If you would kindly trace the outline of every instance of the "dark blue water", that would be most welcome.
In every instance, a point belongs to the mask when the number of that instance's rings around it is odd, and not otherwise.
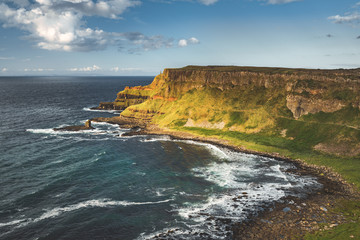
[[[312,177],[300,177],[284,171],[295,167],[290,164],[267,158],[239,153],[211,145],[189,141],[174,141],[165,136],[150,136],[122,137],[121,134],[129,130],[108,124],[94,124],[95,130],[80,132],[54,132],[52,128],[67,125],[83,124],[88,118],[115,116],[116,112],[103,112],[89,111],[89,107],[96,106],[101,101],[113,101],[117,93],[126,86],[147,85],[152,81],[152,77],[31,77],[17,78],[0,78],[0,239],[147,239],[157,235],[173,239],[197,239],[201,236],[216,239],[227,239],[232,237],[228,227],[233,222],[245,220],[249,213],[259,211],[264,204],[272,202],[288,195],[304,195],[312,189],[320,187]],[[234,196],[242,195],[245,191],[247,197],[234,201]]]

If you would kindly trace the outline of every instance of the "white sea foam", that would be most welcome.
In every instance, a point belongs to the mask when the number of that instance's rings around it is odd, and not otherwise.
[[[115,114],[119,114],[123,111],[121,110],[105,110],[93,109],[85,107],[85,108],[82,109],[85,111],[98,112],[102,112]]]
[[[114,128],[119,128],[118,124],[111,123],[105,122],[100,122],[92,121],[91,124],[97,126],[106,126]]]
[[[273,172],[266,174],[269,176],[273,176],[281,178],[286,181],[288,181],[286,174],[282,172],[280,168],[282,167],[279,164],[277,165],[269,167],[273,170]]]
[[[2,223],[0,223],[0,227],[10,226],[12,225],[16,225],[25,221],[27,220],[25,219],[18,219],[20,220],[15,220],[10,222]]]
[[[213,182],[222,187],[232,188],[236,188],[238,185],[236,181],[236,177],[234,173],[235,169],[231,166],[228,165],[230,164],[222,163],[211,163],[210,166],[192,169],[193,172],[195,176],[204,178],[208,181]]]
[[[210,152],[211,153],[221,159],[229,159],[229,157],[227,153],[227,150],[221,148],[215,145],[207,143],[190,140],[173,140],[176,142],[183,142],[189,144],[201,146],[203,146],[209,150]]]
[[[161,230],[150,234],[142,233],[140,235],[137,239],[138,240],[154,239],[155,238],[163,233],[169,232],[173,232],[179,235],[184,234],[188,234],[188,231],[177,228],[166,228]]]
[[[226,191],[208,196],[207,200],[197,203],[187,203],[180,205],[173,204],[174,210],[184,221],[193,222],[200,226],[188,227],[197,232],[203,232],[217,239],[226,238],[225,229],[219,232],[219,226],[216,219],[225,219],[233,221],[240,221],[245,220],[250,212],[254,213],[260,210],[264,204],[276,201],[287,195],[296,195],[293,190],[299,190],[308,185],[314,189],[322,186],[317,183],[315,178],[311,177],[298,176],[284,171],[289,168],[288,164],[280,163],[273,159],[224,150],[228,158],[226,161],[214,162],[204,167],[199,167],[192,169],[194,175],[205,179],[227,189]],[[194,236],[190,229],[187,234],[174,232],[173,235],[178,239]],[[216,235],[220,232],[224,232],[222,236]],[[187,193],[180,193],[179,195],[183,196]],[[180,227],[181,232],[186,230]],[[255,182],[250,182],[253,178]],[[271,176],[270,180],[267,176]]]
[[[27,133],[28,132],[39,134],[56,134],[56,130],[55,132],[52,128],[47,128],[49,129],[26,129]]]
[[[56,131],[52,128],[38,129],[28,129],[25,131],[37,134],[44,134],[50,136],[54,136],[60,139],[71,139],[77,141],[103,141],[113,139],[124,141],[127,140],[120,137],[126,130],[122,129],[121,130],[117,124],[103,123],[105,122],[95,123],[94,121],[93,125],[95,128],[90,130],[70,131]],[[65,127],[63,125],[58,127]]]
[[[172,141],[170,137],[171,136],[165,135],[161,136],[155,136],[150,138],[140,139],[140,142],[150,142],[165,141]]]
[[[172,199],[163,200],[159,201],[151,202],[141,202],[121,201],[117,201],[104,198],[106,199],[98,199],[90,200],[71,205],[64,207],[58,207],[45,211],[43,214],[36,218],[28,218],[20,219],[9,222],[4,223],[0,223],[0,227],[16,225],[17,228],[25,226],[29,224],[38,222],[49,218],[53,218],[58,216],[64,213],[73,211],[84,208],[98,207],[103,208],[119,206],[124,206],[145,205],[160,204],[172,201]]]
[[[155,191],[156,196],[163,196],[167,194],[164,194],[170,191],[172,191],[176,188],[170,187],[172,188],[157,188]]]
[[[217,146],[212,144],[206,143],[190,140],[185,140],[171,139],[170,136],[166,135],[162,135],[164,136],[159,136],[143,139],[139,141],[144,142],[148,142],[165,141],[180,142],[189,144],[194,145],[202,146],[206,148],[210,151],[210,153],[217,157],[221,159],[229,159],[229,157],[226,152],[228,151]],[[179,149],[182,149],[180,146]]]

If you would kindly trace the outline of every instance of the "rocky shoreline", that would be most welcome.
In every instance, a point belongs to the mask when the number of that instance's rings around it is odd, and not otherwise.
[[[360,196],[355,187],[348,183],[338,174],[326,167],[322,167],[308,164],[299,159],[294,160],[281,156],[276,153],[272,154],[253,151],[248,150],[231,144],[227,141],[215,138],[207,138],[193,135],[189,133],[169,130],[160,128],[148,122],[136,119],[119,116],[120,117],[102,118],[94,118],[89,120],[89,122],[105,122],[113,124],[117,124],[121,127],[130,129],[131,130],[121,136],[148,135],[167,135],[174,139],[199,141],[216,145],[230,149],[234,151],[274,158],[281,161],[289,162],[295,165],[297,169],[288,169],[293,173],[299,175],[308,175],[315,176],[318,182],[322,184],[322,188],[309,195],[305,198],[289,197],[285,197],[274,203],[270,206],[264,206],[264,210],[256,215],[252,216],[245,222],[237,223],[232,226],[233,239],[275,239],[302,239],[305,234],[330,229],[348,221],[342,214],[332,211],[338,203],[344,200],[359,200]],[[169,239],[170,235],[164,233],[153,238],[155,239]],[[239,198],[244,196],[234,196],[234,203]],[[69,126],[59,130],[70,130]]]
[[[235,151],[269,157],[282,161],[293,163],[297,169],[290,169],[294,174],[303,175],[311,175],[316,177],[318,182],[324,187],[304,199],[293,197],[286,197],[276,202],[271,206],[267,206],[264,211],[244,222],[235,224],[232,228],[233,234],[233,239],[269,239],[270,235],[272,239],[301,239],[305,234],[330,229],[348,221],[341,213],[336,213],[332,211],[341,200],[358,200],[360,197],[354,186],[348,183],[338,174],[333,172],[330,168],[307,164],[303,161],[299,159],[290,159],[275,153],[273,154],[251,151],[233,145],[226,141],[215,138],[207,138],[197,136],[187,133],[162,129],[154,125],[135,119],[131,119],[120,116],[121,117],[103,118],[96,118],[91,120],[110,123],[117,124],[121,127],[130,128],[130,132],[123,136],[146,135],[167,135],[174,139],[189,140],[199,141],[209,143],[228,148]],[[165,238],[160,236],[157,239]],[[236,201],[236,196],[233,200]]]

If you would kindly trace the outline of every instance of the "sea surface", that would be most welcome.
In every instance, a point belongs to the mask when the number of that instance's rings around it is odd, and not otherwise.
[[[129,131],[110,124],[92,124],[97,129],[80,132],[54,132],[53,127],[82,124],[89,118],[114,116],[120,113],[115,111],[90,111],[90,107],[97,106],[100,101],[114,101],[117,92],[127,86],[148,85],[154,77],[2,77],[0,81],[0,239],[148,239],[158,235],[170,239],[231,239],[231,223],[245,220],[266,206],[285,196],[294,195],[304,197],[313,190],[322,187],[312,176],[298,176],[285,171],[296,167],[291,164],[264,157],[234,152],[228,149],[200,142],[173,140],[166,136],[149,136],[121,137],[122,133]]]

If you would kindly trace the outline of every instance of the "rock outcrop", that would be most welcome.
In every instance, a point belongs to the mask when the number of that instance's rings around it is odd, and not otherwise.
[[[310,113],[313,114],[320,112],[324,112],[329,113],[337,111],[341,109],[346,106],[345,102],[335,99],[327,100],[316,98],[307,98],[302,96],[296,95],[288,95],[286,99],[287,101],[286,106],[290,109],[293,114],[294,118],[297,119],[303,115],[306,115]]]
[[[74,131],[91,130],[95,128],[91,126],[91,120],[87,120],[84,125],[67,126],[66,127],[56,128],[52,129],[55,131]]]

